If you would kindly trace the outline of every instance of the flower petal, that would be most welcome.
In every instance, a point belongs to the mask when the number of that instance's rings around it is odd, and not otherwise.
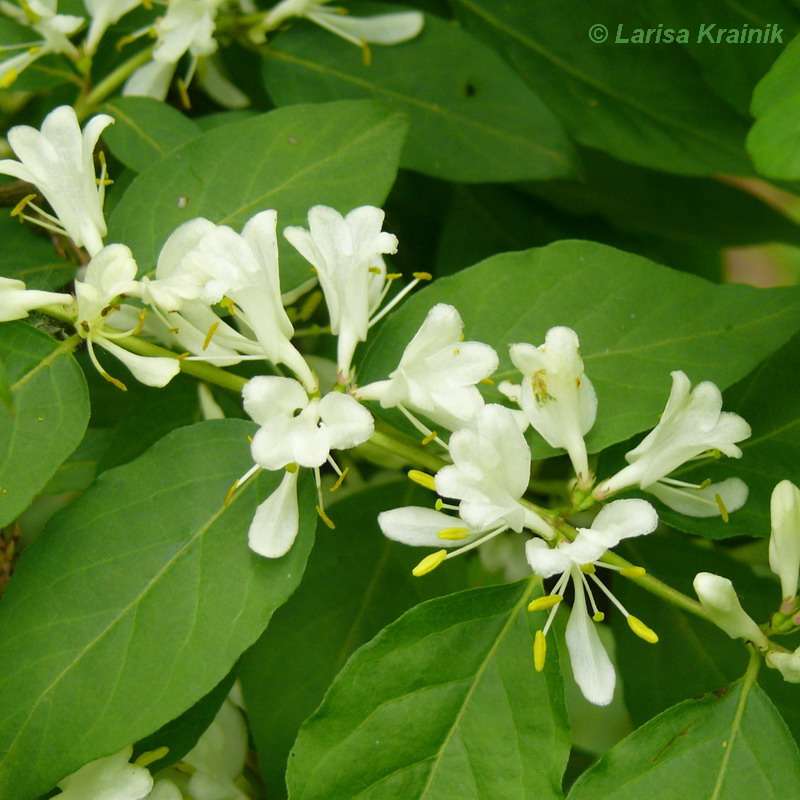
[[[319,416],[329,435],[331,449],[345,449],[353,447],[364,442],[371,437],[374,430],[374,421],[371,413],[352,397],[335,391],[329,393],[322,398],[319,404]]]
[[[568,571],[573,563],[563,548],[551,548],[541,539],[536,537],[527,541],[525,547],[526,558],[533,572],[545,578]]]
[[[258,376],[249,380],[242,390],[244,409],[252,419],[260,425],[263,425],[278,414],[293,414],[296,410],[304,408],[308,405],[308,397],[306,392],[298,381],[290,378],[275,376]]]
[[[461,519],[430,508],[412,506],[397,508],[382,512],[378,516],[378,522],[384,535],[391,539],[408,545],[440,548],[459,547],[478,537],[481,531],[469,531],[468,536],[463,539],[445,539],[438,536],[439,531],[457,528],[464,528],[465,532],[468,527]]]
[[[721,510],[716,498],[718,494],[727,512],[738,511],[746,502],[749,492],[747,485],[740,478],[729,478],[724,481],[711,484],[701,489],[678,487],[659,482],[649,485],[646,490],[675,511],[690,516],[707,518],[721,515]]]
[[[137,355],[126,350],[99,335],[95,335],[92,341],[106,350],[123,362],[137,380],[145,385],[162,388],[168,384],[180,371],[180,363],[177,358],[163,357],[152,357]]]
[[[251,549],[260,555],[269,558],[279,558],[288,552],[295,540],[299,529],[299,514],[296,491],[299,469],[292,472],[286,472],[279,486],[257,509],[249,529],[248,542]]]

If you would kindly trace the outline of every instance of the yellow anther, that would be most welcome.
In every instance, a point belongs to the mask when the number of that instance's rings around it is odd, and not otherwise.
[[[603,612],[597,611],[592,616],[593,621],[598,623],[603,622],[605,618],[605,614]]]
[[[698,491],[702,490],[706,488],[712,484],[712,479],[710,478],[706,478],[697,488]]]
[[[398,279],[402,277],[402,273],[387,273],[385,277],[386,277],[387,280],[394,280]]]
[[[553,594],[541,597],[535,599],[528,604],[527,609],[530,612],[535,612],[548,609],[560,603],[564,598],[558,594]]]
[[[419,577],[432,571],[440,565],[445,560],[447,553],[446,549],[441,549],[423,558],[411,572],[415,577]]]
[[[371,65],[371,50],[366,42],[361,42],[363,65],[367,67]]]
[[[233,496],[237,489],[239,485],[239,480],[237,479],[230,488],[228,492],[224,501],[224,507],[227,507],[233,499]]]
[[[298,316],[300,320],[305,321],[311,318],[323,299],[322,292],[316,291],[308,295],[299,309]]]
[[[208,348],[214,335],[220,324],[220,321],[219,321],[212,324],[209,329],[204,340],[203,344],[201,349],[204,351]]]
[[[630,578],[638,578],[644,576],[646,573],[646,569],[640,566],[630,566],[632,567],[627,567],[620,570],[620,574],[625,577]]]
[[[370,266],[368,269],[368,273],[380,275],[381,274],[381,270],[379,267],[375,266]]]
[[[188,110],[191,109],[191,104],[186,85],[182,79],[178,78],[176,82],[177,87],[180,99],[184,109]]]
[[[434,477],[419,470],[411,469],[407,474],[412,481],[432,491],[436,491],[435,481]]]
[[[428,272],[414,272],[412,274],[415,279],[428,281],[432,280],[432,275]]]
[[[460,349],[456,348],[453,350],[453,354],[457,356],[458,355],[460,354]]]
[[[293,473],[297,472],[298,468],[298,464],[297,464],[293,462],[288,464],[284,467],[285,471],[289,473]]]
[[[659,641],[657,634],[640,620],[634,616],[632,615],[627,617],[627,621],[630,628],[635,634],[648,643],[654,644]]]
[[[253,441],[253,436],[249,435],[248,434],[247,439],[250,445]]]
[[[438,538],[445,540],[461,540],[469,537],[469,532],[467,528],[461,527],[451,527],[442,529],[437,534]]]
[[[321,506],[317,505],[316,508],[316,512],[326,525],[328,527],[333,530],[335,526],[333,522],[327,515],[324,510]]]
[[[36,198],[36,194],[34,192],[33,194],[29,194],[22,198],[18,204],[14,207],[10,213],[11,217],[16,216],[21,214],[27,204],[31,201]]]
[[[547,647],[546,642],[546,638],[542,630],[538,630],[535,635],[533,650],[534,664],[536,672],[541,672],[544,668],[545,664]]]
[[[115,378],[106,372],[101,372],[102,376],[108,381],[122,391],[127,392],[127,388],[125,384],[121,381]]]
[[[482,384],[489,385],[495,385],[495,381],[490,378],[485,378],[478,381]]]
[[[721,517],[724,523],[729,523],[729,514],[720,494],[718,492],[715,496],[715,500],[720,511]]]
[[[589,575],[593,574],[597,571],[594,565],[590,563],[586,563],[588,564],[581,565],[580,568],[583,573]]]
[[[579,377],[575,380],[576,389],[577,388],[579,388],[581,384],[581,381]]]
[[[441,511],[444,506],[443,502],[439,497],[435,502],[434,506],[437,511]]]
[[[343,482],[345,477],[349,470],[349,467],[346,467],[341,473],[335,483],[330,489],[331,492],[334,492],[339,489]]]
[[[182,353],[177,355],[176,358],[178,360],[183,360],[191,355],[190,351],[186,351]]]
[[[234,302],[230,297],[224,296],[220,301],[219,305],[231,314],[235,313],[234,312]]]
[[[139,767],[147,767],[151,764],[163,758],[169,751],[169,747],[163,746],[154,750],[142,753],[133,763]]]
[[[0,88],[4,89],[8,88],[12,85],[19,75],[19,71],[14,69],[10,69],[0,80]]]
[[[438,435],[437,431],[433,431],[420,441],[423,445],[427,445],[436,439]]]

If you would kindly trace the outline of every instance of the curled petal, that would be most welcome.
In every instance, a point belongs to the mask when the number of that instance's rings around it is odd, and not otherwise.
[[[444,548],[461,546],[477,538],[482,533],[469,528],[461,519],[429,508],[412,506],[393,509],[379,513],[378,521],[382,531],[388,538],[413,546]],[[460,539],[439,537],[441,531],[452,531],[456,529],[463,529],[465,536]]]
[[[370,412],[350,396],[337,392],[330,392],[321,399],[319,406],[319,416],[328,433],[331,449],[347,449],[362,443],[369,439],[374,430],[374,421]]]
[[[545,578],[568,571],[572,565],[572,560],[562,548],[550,548],[541,538],[534,538],[527,541],[525,548],[527,560],[533,572]]]
[[[746,502],[749,492],[747,485],[740,478],[730,478],[718,483],[714,483],[700,489],[673,486],[660,482],[649,485],[646,490],[674,510],[689,516],[704,518],[718,516],[722,514],[718,496],[727,512],[738,511]]]
[[[161,357],[151,357],[138,355],[128,351],[99,335],[94,335],[93,341],[119,359],[130,371],[137,380],[146,385],[160,388],[165,386],[180,372],[180,363],[177,358]]]

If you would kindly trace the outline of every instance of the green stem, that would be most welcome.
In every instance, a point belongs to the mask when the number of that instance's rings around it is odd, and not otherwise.
[[[96,110],[99,105],[123,83],[137,69],[151,59],[154,44],[145,48],[120,65],[103,79],[87,94],[79,97],[75,105],[75,112],[80,122],[88,116]]]
[[[375,430],[369,441],[370,445],[408,461],[410,465],[420,466],[435,472],[450,463],[411,439],[385,425],[381,425],[379,430]]]

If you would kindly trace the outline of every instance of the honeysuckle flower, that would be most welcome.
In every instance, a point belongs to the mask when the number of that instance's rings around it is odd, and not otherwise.
[[[277,470],[286,468],[287,472],[277,490],[259,506],[249,530],[249,546],[256,552],[270,558],[280,557],[290,550],[298,531],[298,514],[296,492],[298,466],[311,468],[315,474],[319,498],[318,513],[327,522],[321,497],[319,468],[328,461],[342,475],[330,455],[331,450],[352,448],[366,441],[373,434],[374,422],[371,414],[352,397],[337,391],[331,392],[321,398],[317,395],[311,396],[297,380],[273,376],[260,376],[250,380],[243,389],[244,410],[261,426],[251,442],[251,455],[257,465],[238,481],[237,486],[258,469]]]
[[[83,17],[56,13],[57,7],[57,0],[29,0],[20,5],[2,0],[0,4],[0,12],[13,19],[21,25],[29,26],[43,38],[23,44],[24,52],[0,62],[0,89],[8,88],[24,70],[37,60],[49,54],[64,54],[74,58],[79,58],[79,52],[69,39],[84,23]],[[13,46],[0,46],[0,50],[13,47]]]
[[[290,341],[294,331],[281,300],[276,230],[277,212],[269,210],[257,214],[248,221],[240,234],[225,226],[218,226],[203,218],[197,218],[179,227],[166,242],[159,257],[155,280],[142,282],[142,294],[145,300],[162,308],[186,347],[203,360],[235,363],[237,350],[267,358],[277,364],[284,364],[291,368],[309,391],[316,389],[316,381],[306,362]],[[223,323],[207,306],[230,300],[232,313],[256,337],[254,342]],[[180,316],[169,314],[182,309]],[[218,347],[208,350],[211,343],[216,343]]]
[[[435,476],[436,491],[443,497],[459,499],[459,515],[472,527],[484,530],[498,526],[518,532],[527,528],[549,538],[554,534],[549,523],[520,501],[527,489],[530,477],[530,450],[510,410],[495,404],[489,404],[482,408],[469,427],[456,431],[449,440],[449,452],[454,464],[442,468]]]
[[[778,670],[786,681],[792,683],[800,683],[800,646],[795,651],[791,652],[770,651],[766,656],[766,662],[769,666]]]
[[[349,16],[344,8],[330,8],[327,4],[329,0],[282,0],[266,16],[262,24],[251,31],[251,37],[257,41],[263,41],[264,33],[275,29],[286,20],[293,17],[303,17],[351,43],[363,48],[370,43],[385,45],[397,44],[412,39],[418,35],[424,24],[424,16],[419,12],[414,11],[384,14],[365,18]]]
[[[8,134],[8,141],[20,161],[5,159],[0,162],[0,173],[9,175],[36,185],[55,212],[55,217],[36,208],[48,222],[43,223],[35,218],[28,218],[56,232],[69,236],[78,246],[84,246],[92,257],[102,249],[106,228],[103,212],[105,173],[104,165],[98,182],[96,176],[93,155],[94,148],[103,130],[115,121],[110,115],[102,114],[92,117],[81,132],[75,112],[71,106],[60,106],[46,116],[40,131],[25,125],[12,127]]]
[[[126,14],[141,4],[142,0],[82,0],[91,17],[91,21],[87,35],[82,47],[87,55],[94,55],[100,41],[108,28],[117,22]]]
[[[771,498],[771,534],[769,542],[769,558],[770,568],[780,578],[783,598],[787,600],[796,597],[800,570],[800,489],[788,480],[782,480],[773,490]]]
[[[199,59],[213,54],[217,49],[217,43],[214,37],[216,13],[225,0],[169,0],[166,14],[157,21],[154,28],[158,41],[153,53],[153,60],[136,70],[127,81],[123,89],[123,95],[150,96],[164,101],[177,63],[187,51],[191,57],[189,69],[183,80],[184,89],[190,83]]]
[[[379,400],[383,408],[398,407],[420,412],[433,421],[454,430],[475,417],[485,403],[475,384],[488,378],[497,368],[499,357],[489,345],[472,341],[462,341],[463,322],[457,310],[451,305],[437,304],[428,313],[421,326],[404,350],[398,366],[386,379],[357,388],[355,396],[362,400]]]
[[[538,631],[535,638],[535,666],[538,671],[544,667],[546,648],[546,636],[567,585],[571,580],[574,590],[573,606],[566,629],[566,640],[575,679],[585,697],[595,705],[607,705],[612,701],[616,679],[615,671],[592,622],[604,619],[595,603],[589,581],[593,581],[624,615],[632,631],[648,642],[655,643],[658,639],[654,632],[628,612],[596,575],[596,567],[616,569],[599,561],[603,554],[624,539],[646,535],[654,531],[658,522],[657,514],[651,505],[643,499],[613,501],[601,510],[589,528],[580,528],[574,541],[562,541],[552,549],[541,538],[530,539],[526,545],[526,555],[531,569],[543,578],[560,575],[549,595],[535,600],[528,606],[531,611],[552,609],[542,630]],[[641,568],[632,567],[620,571],[624,574],[641,574]],[[587,610],[586,594],[592,609],[592,617]]]
[[[613,493],[636,485],[651,492],[656,484],[660,499],[683,513],[701,516],[710,516],[710,504],[702,502],[709,498],[702,494],[706,484],[694,485],[667,477],[674,470],[687,462],[719,452],[738,459],[743,453],[736,443],[751,436],[750,426],[738,414],[722,411],[722,397],[717,385],[707,381],[700,383],[692,390],[688,377],[681,371],[673,371],[671,375],[673,383],[667,404],[658,424],[637,447],[625,454],[628,466],[599,485],[594,492],[596,499],[603,499]],[[738,510],[747,499],[747,486],[737,478],[714,485],[718,510],[725,519],[728,511]],[[696,513],[704,508],[707,513]],[[678,492],[684,497],[678,501]]]
[[[672,509],[689,516],[704,518],[722,515],[726,522],[728,513],[740,509],[746,501],[749,493],[747,485],[740,478],[729,478],[721,482],[696,485],[671,479],[665,479],[650,485],[646,490]]]
[[[596,417],[597,401],[594,389],[584,370],[579,353],[579,341],[576,332],[567,327],[554,327],[547,332],[544,344],[538,347],[525,343],[512,344],[510,348],[511,361],[524,374],[519,393],[519,403],[532,427],[553,447],[566,448],[581,485],[589,486],[590,478],[584,435],[591,429]]]
[[[52,304],[59,304],[64,305],[74,302],[72,296],[68,294],[37,290],[27,290],[24,281],[4,277],[0,277],[0,323],[25,318],[31,310],[37,309]]]
[[[155,783],[147,768],[128,763],[133,751],[132,746],[128,746],[116,754],[90,762],[71,775],[63,779],[58,785],[62,792],[57,796],[62,800],[141,800],[149,795]]]
[[[108,380],[124,390],[124,384],[107,373],[99,363],[94,352],[94,345],[100,346],[125,364],[137,380],[149,386],[164,387],[180,370],[177,358],[140,356],[132,353],[115,344],[113,340],[131,335],[135,331],[121,331],[107,327],[109,315],[115,310],[118,297],[138,291],[138,284],[136,280],[137,266],[128,247],[120,244],[111,244],[102,249],[90,261],[82,281],[75,280],[77,307],[76,331],[86,340],[89,356],[97,370]]]
[[[283,231],[286,238],[316,270],[329,312],[332,333],[338,336],[337,361],[342,384],[351,379],[351,361],[358,342],[366,340],[369,327],[387,312],[419,279],[413,282],[379,313],[375,313],[385,296],[388,287],[382,255],[397,252],[397,237],[381,230],[385,212],[369,205],[357,208],[343,216],[334,209],[324,206],[315,206],[308,213],[309,230],[299,227],[288,227]]]
[[[741,638],[751,641],[760,647],[767,647],[767,638],[755,622],[743,609],[731,581],[725,577],[705,572],[697,574],[693,582],[694,589],[703,608],[711,620],[715,624],[732,638]]]

